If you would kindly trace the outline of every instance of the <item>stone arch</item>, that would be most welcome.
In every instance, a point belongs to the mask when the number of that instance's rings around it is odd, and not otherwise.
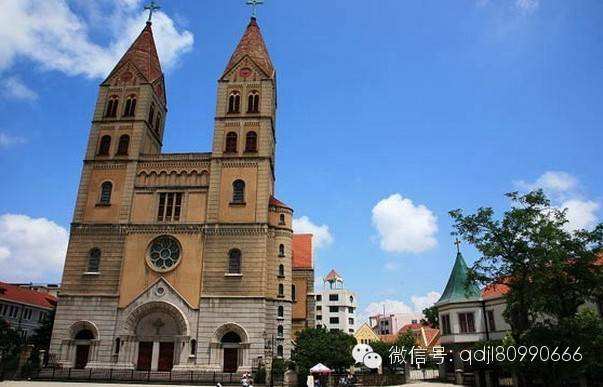
[[[93,322],[85,320],[78,321],[73,323],[69,329],[70,337],[71,339],[75,339],[76,335],[83,330],[87,330],[91,331],[93,335],[95,340],[99,340],[99,335],[98,330],[96,326]]]
[[[241,344],[248,342],[248,335],[246,331],[243,327],[236,323],[232,322],[228,322],[218,327],[214,333],[214,339],[216,342],[220,342],[223,336],[230,332],[234,332],[239,336],[241,340]]]
[[[176,323],[181,336],[189,336],[190,331],[189,324],[183,312],[173,304],[161,301],[153,301],[141,305],[132,311],[124,322],[122,332],[128,335],[135,335],[137,326],[140,320],[152,313],[159,312],[165,313],[174,319]]]

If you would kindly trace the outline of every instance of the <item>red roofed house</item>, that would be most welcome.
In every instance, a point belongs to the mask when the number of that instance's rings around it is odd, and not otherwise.
[[[52,295],[47,293],[39,292],[8,283],[0,282],[0,318],[5,320],[25,338],[31,336],[41,323],[56,306],[57,299]]]
[[[436,329],[419,323],[413,322],[405,325],[399,330],[398,334],[401,334],[407,331],[411,331],[416,339],[416,345],[419,347],[424,348],[429,350],[435,346],[439,344],[439,339],[440,333],[439,329]]]
[[[292,240],[292,264],[293,294],[292,321],[292,330],[293,336],[304,328],[315,326],[315,317],[314,310],[315,306],[314,291],[314,274],[312,248],[312,234],[294,234]]]

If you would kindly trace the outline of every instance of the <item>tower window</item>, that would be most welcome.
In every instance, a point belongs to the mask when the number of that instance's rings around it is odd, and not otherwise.
[[[284,244],[280,244],[279,247],[279,257],[284,257],[285,255],[285,248]]]
[[[100,272],[99,271],[101,255],[101,250],[97,248],[94,248],[89,251],[88,258],[88,263],[87,272],[96,273]]]
[[[237,151],[237,134],[234,132],[231,132],[227,133],[226,138],[225,153],[236,153]]]
[[[120,137],[118,144],[117,155],[127,155],[128,153],[129,148],[130,136],[126,134],[125,134]]]
[[[230,93],[228,101],[228,113],[239,113],[240,111],[240,94],[238,91],[234,91]]]
[[[277,312],[277,316],[280,317],[284,317],[284,307],[282,306],[278,306]]]
[[[115,339],[115,347],[114,351],[115,355],[118,355],[120,351],[121,344],[121,340],[119,337]]]
[[[158,111],[156,118],[155,124],[155,128],[158,134],[160,132],[161,126],[162,121],[161,120],[162,118],[160,113]]]
[[[159,205],[158,210],[157,221],[161,222],[178,221],[180,220],[181,209],[182,205],[182,193],[177,193],[172,192],[168,193],[159,193]]]
[[[278,345],[277,348],[277,356],[279,357],[283,357],[284,353],[283,351],[283,347],[282,345]]]
[[[283,295],[284,297],[284,286],[282,283],[278,285],[278,295],[282,297]]]
[[[284,225],[286,224],[285,219],[285,214],[280,214],[279,217],[279,225]]]
[[[257,133],[253,131],[251,131],[246,134],[246,137],[245,152],[257,152]]]
[[[109,155],[109,153],[111,142],[111,136],[107,135],[106,135],[101,138],[101,139],[98,151],[98,155],[100,156],[104,156]]]
[[[111,200],[112,188],[112,183],[107,181],[107,182],[102,183],[101,187],[100,202],[101,205],[110,205]]]
[[[259,111],[259,101],[260,97],[258,92],[256,91],[251,91],[248,97],[248,113],[258,113]]]
[[[127,97],[124,108],[123,116],[126,117],[134,117],[135,113],[136,104],[137,100],[135,95],[131,95]]]
[[[106,112],[105,113],[105,117],[116,117],[117,110],[119,98],[116,96],[111,96],[108,101],[107,104]]]
[[[233,185],[233,193],[232,202],[235,203],[245,203],[245,183],[244,181],[239,179],[240,180],[235,180],[232,185]]]
[[[278,271],[278,275],[281,277],[284,277],[285,274],[284,269],[284,265],[280,264],[279,267]]]
[[[192,339],[190,343],[190,355],[195,356],[197,351],[197,341],[194,339]]]
[[[229,258],[228,273],[233,274],[240,274],[241,272],[241,251],[238,249],[231,249],[229,252]]]
[[[151,127],[153,124],[153,122],[155,110],[155,105],[152,101],[149,110],[148,119],[148,123]]]
[[[292,295],[291,293],[292,301],[295,302],[296,300],[296,287],[297,286],[293,285],[291,287],[291,291]]]
[[[279,325],[277,328],[277,336],[279,337],[283,337],[284,333],[284,329],[282,325]]]

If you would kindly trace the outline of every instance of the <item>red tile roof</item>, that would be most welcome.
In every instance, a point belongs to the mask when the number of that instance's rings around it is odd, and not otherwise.
[[[398,334],[386,334],[382,335],[378,335],[381,341],[387,344],[391,344],[395,343],[398,337]]]
[[[496,298],[501,297],[509,291],[509,287],[507,285],[503,284],[490,284],[492,285],[488,285],[483,289],[481,294],[482,298]]]
[[[274,75],[274,69],[259,27],[255,18],[252,18],[245,32],[235,50],[227,65],[223,75],[224,76],[245,57],[249,57],[267,76],[272,78]]]
[[[325,278],[325,281],[334,281],[342,279],[342,278],[333,268],[327,275]]]
[[[292,264],[294,269],[299,268],[313,268],[312,243],[313,234],[294,234],[292,241]]]
[[[411,330],[415,330],[420,329],[423,325],[419,323],[410,323],[405,325],[400,328],[399,333],[406,332],[404,331]]]
[[[272,206],[280,207],[290,209],[292,208],[290,207],[284,203],[272,196],[271,196],[269,200],[269,205]]]
[[[40,307],[41,308],[52,309],[56,308],[57,298],[47,293],[38,292],[7,283],[0,282],[0,300],[4,300],[16,303]]]

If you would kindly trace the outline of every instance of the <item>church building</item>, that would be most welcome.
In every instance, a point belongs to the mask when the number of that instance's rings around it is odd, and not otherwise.
[[[217,83],[217,100],[211,153],[163,153],[162,148],[168,110],[165,80],[156,48],[150,20],[99,88],[75,206],[50,352],[51,359],[64,367],[154,370],[195,370],[229,372],[248,371],[259,362],[278,357],[289,358],[291,349],[292,308],[295,289],[292,279],[292,208],[275,198],[276,96],[276,73],[256,20],[253,16]],[[297,298],[305,305],[307,297],[298,290]],[[311,270],[311,259],[303,269]]]

